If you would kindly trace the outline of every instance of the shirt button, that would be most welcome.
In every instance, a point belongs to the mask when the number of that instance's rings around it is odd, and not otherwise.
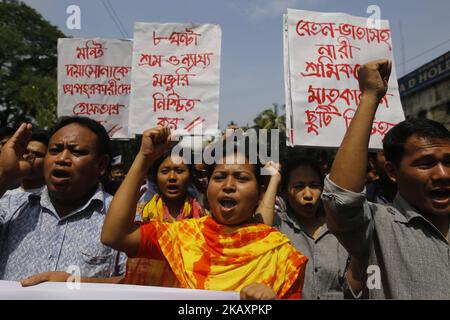
[[[314,269],[314,272],[318,272],[318,268],[316,266]]]

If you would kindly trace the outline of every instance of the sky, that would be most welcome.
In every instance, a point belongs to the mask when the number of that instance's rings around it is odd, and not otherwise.
[[[222,31],[221,74],[220,83],[219,126],[223,129],[231,120],[240,125],[253,124],[253,120],[259,112],[271,107],[273,103],[284,104],[283,45],[282,28],[282,15],[289,8],[325,12],[342,12],[361,17],[368,17],[372,14],[367,12],[368,5],[376,5],[380,7],[381,19],[389,19],[392,35],[396,70],[399,77],[415,69],[450,50],[450,0],[444,0],[322,0],[121,0],[25,0],[24,2],[37,10],[46,19],[68,36],[81,37],[133,38],[134,22],[152,22],[207,23],[220,24]],[[69,30],[66,25],[69,14],[65,12],[70,5],[78,5],[81,11],[81,28],[77,30]],[[115,13],[121,22],[115,23],[112,17]],[[108,3],[112,6],[111,15],[107,12]]]

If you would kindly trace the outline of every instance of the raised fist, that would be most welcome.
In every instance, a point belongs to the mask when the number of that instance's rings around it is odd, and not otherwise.
[[[379,101],[383,98],[387,91],[388,87],[388,83],[391,71],[392,65],[391,60],[384,59],[386,60],[380,60],[372,61],[359,67],[358,72],[359,87],[363,94],[369,94],[375,96]]]
[[[169,128],[157,127],[144,131],[141,142],[140,153],[146,157],[151,158],[153,161],[163,155],[165,151],[169,149],[171,145],[171,132]]]
[[[16,181],[17,179],[27,175],[31,171],[33,163],[32,164],[33,159],[26,159],[24,158],[31,135],[32,125],[30,124],[23,123],[6,143],[2,148],[2,151],[0,155],[0,174],[5,181]]]

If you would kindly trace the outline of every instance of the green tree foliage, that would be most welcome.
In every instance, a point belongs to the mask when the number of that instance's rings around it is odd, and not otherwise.
[[[66,36],[47,21],[37,12],[32,8],[21,2],[13,0],[0,0],[0,126],[15,126],[24,121],[30,121],[44,128],[50,126],[56,118],[57,94],[57,83],[56,79],[57,65],[57,39]]]
[[[273,108],[269,108],[265,110],[259,114],[257,116],[254,120],[255,128],[262,129],[278,129],[284,133],[286,132],[286,114],[279,115],[278,109],[280,108],[278,104],[274,103]],[[285,108],[283,104],[282,108]]]
[[[279,152],[280,160],[282,161],[286,160],[288,153],[288,149],[286,145],[286,114],[279,115],[279,109],[285,109],[285,105],[280,107],[277,103],[273,103],[272,108],[269,108],[261,112],[254,120],[255,126],[254,124],[253,128],[258,129],[266,129],[268,133],[268,142],[270,147],[270,138],[269,134],[272,129],[279,129]]]

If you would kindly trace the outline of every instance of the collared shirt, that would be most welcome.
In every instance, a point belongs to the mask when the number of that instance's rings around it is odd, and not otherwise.
[[[118,275],[123,273],[126,256],[102,244],[100,240],[101,231],[107,210],[112,198],[109,194],[104,193],[99,185],[95,193],[87,203],[63,218],[59,217],[50,200],[47,188],[42,191],[41,195],[35,195],[27,193],[20,193],[4,196],[0,200],[0,279],[7,280],[18,280],[38,273],[50,271],[65,271],[71,273],[76,272],[78,267],[82,277],[109,277]]]
[[[306,268],[305,280],[302,292],[302,299],[344,299],[343,286],[346,285],[344,277],[348,258],[348,253],[339,243],[336,237],[329,232],[326,224],[323,225],[317,238],[313,239],[304,229],[295,216],[290,209],[283,211],[276,211],[277,214],[274,218],[274,227],[287,236],[291,241],[295,248],[309,258]],[[286,206],[278,204],[277,208],[282,208]]]
[[[17,193],[27,192],[28,193],[37,195],[41,194],[41,193],[44,188],[44,186],[36,188],[30,189],[25,190],[22,186],[20,186],[16,188],[11,190],[7,190],[5,194],[3,195],[9,195]]]
[[[365,191],[357,193],[346,190],[333,183],[327,175],[322,199],[328,214],[328,226],[351,255],[367,263],[369,298],[382,299],[450,299],[450,245],[436,227],[410,205],[398,193],[392,205],[375,204],[367,201]]]

